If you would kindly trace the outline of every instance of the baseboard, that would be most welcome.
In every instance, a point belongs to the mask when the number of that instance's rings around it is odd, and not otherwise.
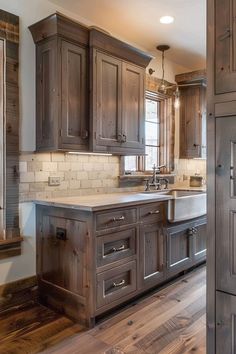
[[[36,276],[26,278],[22,279],[12,282],[0,285],[0,312],[4,311],[11,307],[18,306],[31,301],[36,301],[38,297],[38,293],[37,278]]]

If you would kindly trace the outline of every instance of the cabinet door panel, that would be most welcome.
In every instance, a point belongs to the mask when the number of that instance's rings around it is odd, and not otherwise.
[[[96,74],[94,74],[96,86],[94,109],[95,109],[95,114],[93,118],[96,120],[96,144],[106,146],[120,146],[121,132],[121,78],[122,62],[119,60],[103,53],[97,52],[95,57],[96,63]]]
[[[193,262],[192,247],[193,239],[192,241],[193,235],[187,225],[180,226],[174,227],[168,229],[167,240],[167,268],[168,272],[178,272],[189,267]]]
[[[216,118],[216,202],[216,218],[217,222],[216,235],[216,241],[217,245],[216,250],[216,271],[217,275],[216,282],[217,289],[231,293],[236,295],[236,210],[236,191],[235,187],[236,169],[236,117]]]
[[[85,145],[88,144],[88,117],[86,105],[87,101],[87,86],[86,79],[87,73],[86,60],[87,62],[86,53],[86,49],[62,40],[62,55],[61,59],[62,71],[61,83],[62,91],[62,107],[61,126],[62,130],[61,139],[61,148],[70,148],[79,149],[81,145]]]
[[[201,87],[189,87],[185,88],[181,88],[181,95],[180,118],[180,158],[188,158],[201,157],[201,147],[202,143],[201,134],[201,120],[202,116],[201,103]]]
[[[50,283],[55,284],[60,287],[67,290],[83,296],[85,295],[85,271],[84,271],[86,264],[86,236],[87,230],[86,223],[75,220],[51,216],[44,216],[42,223],[41,254],[39,255],[41,259],[39,272],[42,279]]]
[[[131,64],[123,63],[122,74],[122,103],[123,101],[122,110],[122,131],[125,136],[125,141],[122,147],[127,148],[144,149],[144,76],[145,72],[144,69],[139,68]]]
[[[236,5],[234,0],[215,0],[215,19],[217,26],[215,26],[215,88],[216,94],[219,94],[236,91],[236,58],[235,54],[236,36],[235,15],[236,17]]]
[[[143,225],[140,229],[140,257],[141,279],[141,284],[145,287],[149,287],[154,286],[164,279],[164,265],[165,259],[164,255],[165,253],[164,238],[163,229],[161,223],[154,223],[156,224]]]
[[[193,247],[194,257],[195,261],[200,261],[201,259],[204,260],[206,256],[206,250],[207,234],[207,230],[206,223],[205,223],[198,225],[196,228],[196,234],[194,234],[193,243]]]
[[[216,354],[220,354],[224,353],[231,354],[236,354],[236,297],[234,296],[217,291],[216,294]]]
[[[36,141],[37,149],[47,149],[51,148],[54,149],[57,143],[58,119],[58,109],[57,105],[58,101],[58,76],[56,63],[57,53],[57,41],[54,39],[45,43],[38,45],[37,50],[36,73],[37,71],[36,102],[37,111],[36,126],[37,130],[36,135]]]

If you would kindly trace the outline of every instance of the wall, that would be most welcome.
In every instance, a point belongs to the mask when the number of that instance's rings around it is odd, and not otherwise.
[[[41,196],[42,197],[73,194],[79,194],[95,192],[107,192],[117,190],[118,182],[118,157],[108,157],[110,158],[81,156],[70,156],[62,154],[27,154],[35,149],[35,47],[28,26],[45,17],[57,11],[58,11],[87,25],[92,25],[93,23],[74,14],[64,10],[45,0],[0,0],[0,4],[2,9],[13,13],[20,16],[20,93],[20,147],[22,152],[20,164],[21,179],[20,190],[21,201]],[[25,239],[22,245],[22,255],[20,256],[0,261],[0,284],[27,277],[35,274],[35,209],[33,203],[22,203],[20,206],[20,225],[22,234]],[[189,70],[173,63],[167,61],[166,68],[166,79],[171,82],[174,82],[174,75]],[[60,187],[47,187],[47,177],[55,173],[61,175],[62,183]],[[160,58],[158,57],[149,64],[156,71],[154,75],[160,77]],[[109,167],[112,163],[112,169]]]

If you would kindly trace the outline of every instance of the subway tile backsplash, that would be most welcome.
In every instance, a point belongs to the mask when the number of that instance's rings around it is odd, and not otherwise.
[[[120,160],[118,156],[81,155],[72,155],[64,153],[22,153],[20,157],[20,202],[41,198],[46,198],[68,196],[76,196],[100,193],[106,193],[126,191],[133,191],[143,189],[143,186],[126,188],[119,188],[119,167]],[[175,158],[175,165],[176,183],[183,182],[188,183],[189,177],[197,172],[204,177],[206,177],[206,160],[187,160]],[[48,186],[48,180],[49,176],[55,176],[60,177],[60,186]]]
[[[118,188],[119,162],[119,157],[115,156],[72,155],[64,153],[22,153],[20,157],[20,201],[31,200],[37,198],[46,198],[63,196],[84,195],[88,194],[112,192]],[[60,186],[48,186],[48,180],[49,176],[59,176],[61,182]]]

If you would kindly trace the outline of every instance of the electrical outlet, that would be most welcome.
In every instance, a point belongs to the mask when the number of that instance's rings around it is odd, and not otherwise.
[[[56,176],[50,176],[48,179],[48,185],[51,186],[59,186],[60,184],[60,177]]]

